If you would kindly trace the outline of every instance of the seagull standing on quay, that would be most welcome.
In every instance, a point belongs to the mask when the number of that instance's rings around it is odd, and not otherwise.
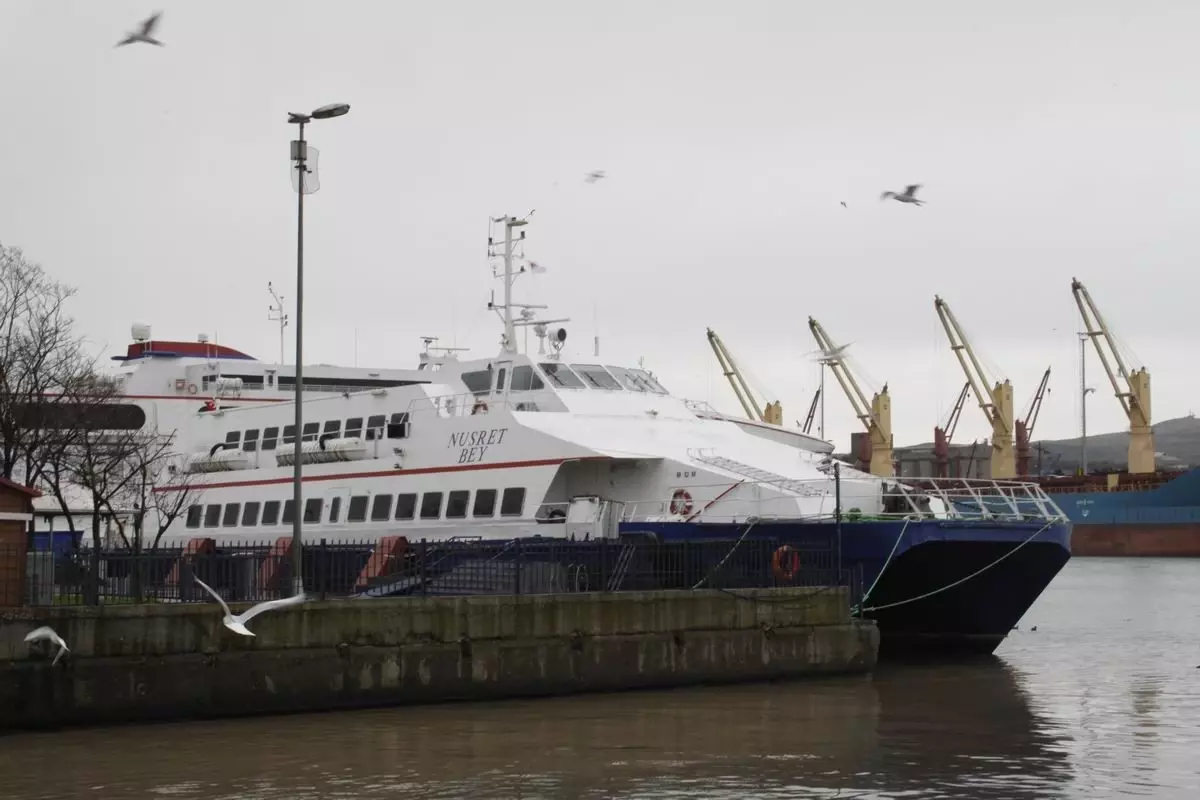
[[[913,204],[919,206],[925,203],[914,196],[922,184],[914,184],[906,187],[905,192],[898,194],[891,191],[886,191],[881,194],[881,201],[891,198],[899,202]]]
[[[119,47],[139,42],[160,46],[164,46],[162,42],[154,38],[152,34],[163,12],[155,12],[154,14],[142,22],[140,31],[129,33],[126,37],[115,46]]]
[[[70,651],[64,640],[49,626],[41,626],[28,633],[24,638],[25,643],[31,643],[37,641],[48,641],[59,648],[52,662],[52,666],[57,664],[63,655]]]
[[[212,588],[198,578],[194,578],[196,582],[213,596],[220,604],[225,613],[222,622],[229,630],[244,636],[256,636],[246,626],[247,622],[254,617],[266,611],[302,604],[308,600],[303,593],[291,597],[268,601],[257,604],[239,615],[233,615],[226,603]]]

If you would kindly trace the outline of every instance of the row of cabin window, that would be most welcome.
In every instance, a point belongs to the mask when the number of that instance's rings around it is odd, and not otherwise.
[[[391,414],[390,419],[383,415],[377,415],[366,418],[364,435],[364,418],[360,417],[346,419],[343,431],[342,420],[328,420],[323,423],[315,422],[305,423],[302,432],[302,441],[316,441],[320,438],[364,438],[368,440],[406,438],[408,434],[409,415],[406,411]],[[279,446],[292,446],[295,441],[295,425],[287,425],[282,427],[282,441],[280,442],[280,428],[276,426],[262,429],[253,429],[227,432],[225,446],[230,449],[239,447],[246,452],[274,450]]]
[[[491,518],[495,516],[498,491],[494,489],[480,489],[475,491],[474,503],[472,507],[470,490],[455,490],[448,492],[426,492],[419,496],[415,493],[364,495],[350,496],[345,515],[345,522],[384,522],[393,520],[434,519],[445,519],[466,519],[469,509],[473,518]],[[201,505],[189,505],[186,520],[187,528],[248,527],[259,525],[291,524],[293,520],[293,500]],[[500,517],[519,517],[523,514],[526,488],[506,488],[500,499]],[[324,507],[324,498],[309,498],[304,503],[303,524],[320,524]],[[340,522],[342,497],[332,497],[329,503],[328,523]]]

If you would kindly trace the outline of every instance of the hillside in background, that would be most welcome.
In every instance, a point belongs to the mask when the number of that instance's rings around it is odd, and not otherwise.
[[[1157,460],[1160,469],[1200,465],[1200,420],[1193,415],[1164,421],[1154,425],[1156,452],[1160,454]],[[1089,434],[1087,441],[1089,471],[1098,470],[1124,470],[1127,460],[1129,436],[1127,431],[1100,434]],[[1061,471],[1071,473],[1080,465],[1080,438],[1069,439],[1038,441],[1034,447],[1042,447],[1043,468],[1045,472]]]

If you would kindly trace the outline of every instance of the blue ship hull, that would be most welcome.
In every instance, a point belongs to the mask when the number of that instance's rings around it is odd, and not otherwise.
[[[665,541],[731,541],[765,538],[806,548],[827,547],[840,554],[841,567],[859,571],[866,596],[859,603],[861,616],[877,621],[881,635],[880,657],[992,654],[1071,557],[1071,525],[1064,523],[919,520],[907,522],[883,521],[842,522],[840,534],[835,523],[783,522],[763,521],[748,531],[746,524],[669,522],[622,524],[622,535],[651,534]]]
[[[1183,473],[1171,480],[1152,488],[1137,490],[1070,492],[1055,492],[1053,482],[1043,483],[1043,489],[1070,519],[1072,523],[1091,525],[1135,525],[1200,524],[1200,469],[1193,469]]]

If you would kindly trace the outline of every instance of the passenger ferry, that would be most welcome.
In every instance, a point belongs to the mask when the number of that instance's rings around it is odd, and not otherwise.
[[[992,651],[1069,558],[1070,527],[1064,515],[1034,483],[952,480],[901,481],[878,478],[836,461],[815,441],[777,429],[761,431],[672,395],[652,373],[641,368],[566,357],[566,320],[536,320],[533,306],[514,303],[514,234],[527,220],[504,216],[502,252],[503,303],[488,303],[504,319],[500,351],[496,358],[445,361],[418,381],[304,398],[302,430],[293,427],[294,407],[288,401],[212,408],[193,419],[187,436],[194,446],[176,484],[158,490],[198,492],[181,526],[171,528],[165,541],[209,540],[221,544],[271,541],[289,536],[295,513],[301,514],[305,542],[376,542],[396,537],[435,544],[470,537],[504,543],[551,538],[614,544],[633,549],[638,541],[719,543],[722,563],[747,542],[794,543],[836,551],[839,566],[859,572],[865,590],[860,613],[879,622],[885,649]],[[303,463],[303,509],[292,508],[294,449],[298,435]],[[516,329],[531,326],[540,345],[537,357],[518,351]],[[707,562],[690,565],[687,586],[716,566]]]

